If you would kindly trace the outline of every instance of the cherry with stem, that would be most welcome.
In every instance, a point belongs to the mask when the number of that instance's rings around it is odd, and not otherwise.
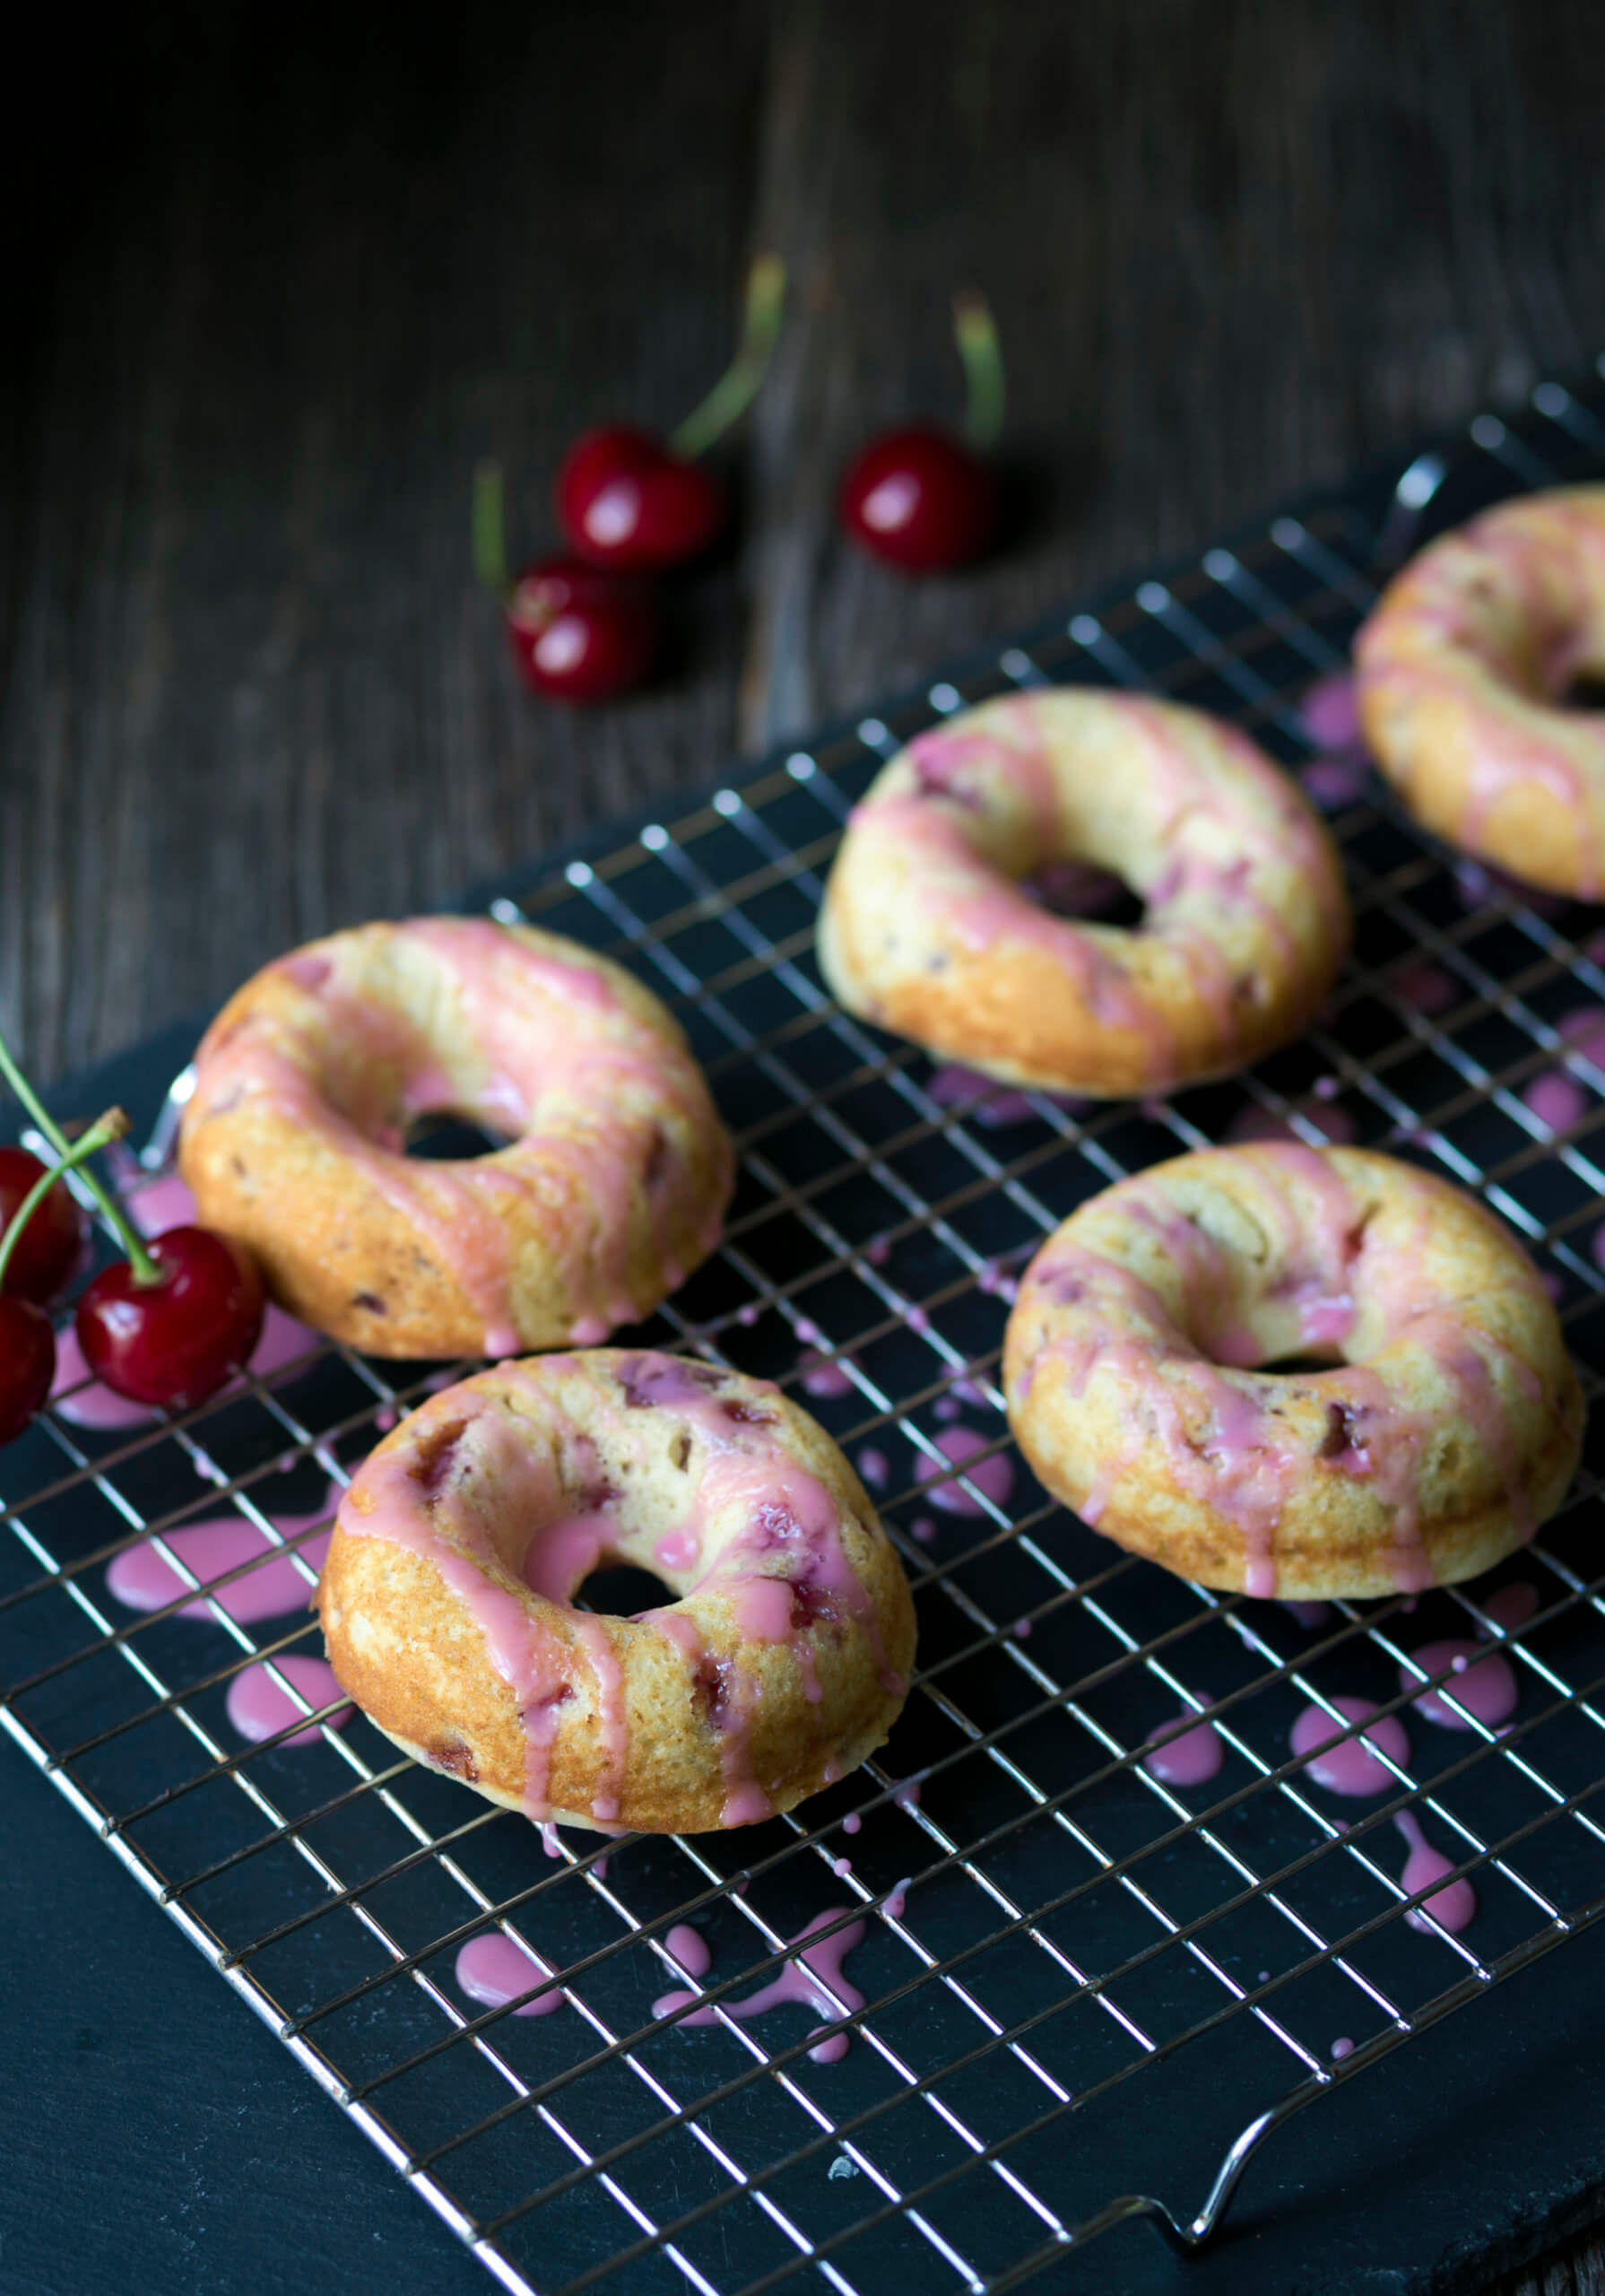
[[[909,573],[944,572],[983,557],[996,536],[1002,493],[992,458],[1002,432],[1006,399],[1001,346],[990,307],[978,291],[965,291],[953,299],[954,335],[967,379],[967,413],[962,438],[933,423],[914,423],[882,434],[865,446],[845,474],[838,494],[837,515],[843,529],[870,553]]]
[[[699,558],[718,536],[729,512],[725,490],[699,460],[748,410],[767,376],[784,317],[786,269],[780,257],[768,252],[754,260],[748,274],[741,341],[730,366],[702,401],[666,438],[638,426],[615,424],[595,429],[578,439],[560,465],[555,497],[559,524],[571,548],[589,564],[617,571],[661,572]]]
[[[69,1149],[58,1166],[45,1167],[15,1209],[0,1239],[0,1445],[10,1441],[23,1431],[47,1400],[55,1376],[56,1353],[54,1328],[43,1307],[28,1294],[4,1288],[30,1222],[52,1189],[59,1186],[66,1171],[80,1168],[90,1155],[126,1134],[129,1122],[121,1109],[107,1110]]]
[[[146,1241],[89,1164],[82,1163],[82,1179],[126,1257],[95,1276],[78,1303],[74,1320],[78,1339],[91,1371],[113,1391],[131,1400],[176,1409],[188,1408],[216,1390],[247,1360],[260,1333],[266,1299],[256,1262],[230,1239],[200,1226],[178,1225]],[[64,1164],[74,1163],[74,1151],[23,1075],[0,1035],[0,1073]]]

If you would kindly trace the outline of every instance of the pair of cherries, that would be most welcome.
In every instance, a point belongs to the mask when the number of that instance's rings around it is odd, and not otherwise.
[[[260,1272],[250,1256],[227,1238],[197,1225],[177,1226],[149,1240],[140,1238],[86,1161],[128,1128],[120,1110],[110,1110],[71,1145],[59,1133],[0,1043],[0,1069],[61,1160],[53,1170],[24,1148],[0,1147],[0,1444],[22,1433],[44,1405],[55,1378],[57,1348],[49,1310],[74,1280],[88,1254],[87,1218],[60,1174],[79,1170],[128,1256],[101,1270],[82,1294],[74,1315],[77,1337],[90,1371],[113,1392],[135,1402],[181,1411],[204,1400],[247,1361],[260,1334],[266,1302]]]
[[[515,581],[508,576],[501,473],[496,464],[482,465],[476,479],[473,521],[475,562],[482,583],[501,601],[516,662],[525,682],[544,696],[573,701],[602,700],[642,683],[661,657],[664,626],[651,580],[703,558],[724,528],[730,506],[724,488],[698,459],[745,410],[761,384],[777,336],[784,300],[785,270],[773,256],[759,258],[750,276],[742,340],[733,363],[701,405],[667,439],[633,426],[612,425],[586,433],[568,450],[555,485],[558,521],[570,550],[531,564]],[[837,491],[837,520],[845,533],[872,554],[907,572],[948,571],[984,555],[995,537],[1001,503],[991,457],[1003,423],[1003,379],[995,326],[984,298],[967,293],[954,300],[955,335],[966,372],[968,404],[963,439],[929,423],[906,426],[872,439],[850,465]]]

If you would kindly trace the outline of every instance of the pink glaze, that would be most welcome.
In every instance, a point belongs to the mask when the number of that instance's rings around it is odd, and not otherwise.
[[[1341,2036],[1332,2041],[1330,2053],[1332,2061],[1340,2062],[1354,2053],[1356,2044],[1350,2037]]]
[[[859,1475],[868,1488],[883,1489],[889,1480],[890,1467],[885,1453],[877,1448],[865,1445],[858,1453],[855,1463]]]
[[[1427,1017],[1435,1017],[1453,1006],[1465,993],[1452,974],[1436,964],[1423,961],[1408,968],[1394,983],[1394,992],[1401,1003]]]
[[[1223,1138],[1233,1144],[1282,1143],[1304,1144],[1291,1120],[1251,1104],[1239,1110],[1228,1123]],[[1352,1144],[1358,1132],[1355,1119],[1346,1109],[1328,1101],[1298,1109],[1299,1117],[1328,1144],[1340,1146]]]
[[[929,1773],[923,1770],[899,1784],[892,1796],[895,1805],[907,1812],[920,1806],[923,1784]]]
[[[1156,1747],[1142,1756],[1142,1765],[1149,1773],[1166,1784],[1184,1787],[1198,1787],[1217,1776],[1222,1766],[1225,1750],[1218,1734],[1207,1722],[1199,1722],[1197,1726]],[[1180,1718],[1187,1718],[1192,1709],[1184,1709]]]
[[[204,1587],[264,1556],[273,1557],[218,1588],[211,1599],[230,1618],[245,1625],[308,1607],[314,1585],[277,1542],[289,1545],[314,1574],[321,1570],[332,1534],[332,1517],[341,1497],[340,1487],[331,1484],[321,1505],[307,1513],[270,1516],[277,1541],[242,1517],[231,1514],[164,1532],[162,1542]],[[115,1598],[131,1610],[152,1613],[180,1601],[179,1616],[205,1620],[213,1614],[209,1602],[194,1596],[188,1583],[148,1538],[117,1553],[108,1567],[107,1586]]]
[[[1323,674],[1306,692],[1299,711],[1309,741],[1322,751],[1340,751],[1358,744],[1362,737],[1357,705],[1356,683],[1352,671],[1347,668]]]
[[[712,1963],[712,1952],[702,1934],[690,1924],[677,1924],[669,1930],[664,1940],[665,1948],[686,1974],[695,1979],[699,1979],[706,1975]]]
[[[1585,1092],[1574,1078],[1557,1070],[1538,1076],[1526,1086],[1521,1096],[1523,1104],[1550,1131],[1557,1134],[1570,1131],[1582,1120],[1588,1104]]]
[[[469,1940],[458,1952],[454,1973],[459,1988],[471,1999],[490,2007],[500,2007],[524,1995],[552,1974],[531,1951],[500,1931],[490,1931]],[[512,2013],[518,2017],[542,2017],[566,2005],[561,1989],[553,1987],[520,2004]]]
[[[1299,776],[1300,785],[1310,798],[1324,810],[1335,810],[1359,801],[1366,793],[1371,778],[1369,762],[1363,755],[1324,757],[1302,767]]]
[[[1409,1735],[1398,1716],[1381,1717],[1360,1737],[1338,1738],[1342,1726],[1319,1706],[1306,1706],[1296,1719],[1290,1735],[1291,1752],[1301,1761],[1309,1778],[1330,1792],[1363,1799],[1384,1792],[1397,1783],[1392,1772],[1376,1755],[1384,1755],[1401,1769],[1409,1765]],[[1378,1711],[1372,1700],[1341,1695],[1330,1701],[1349,1724],[1365,1724]]]
[[[809,1395],[820,1399],[840,1398],[855,1392],[855,1383],[844,1361],[820,1356],[808,1356],[803,1359],[800,1370],[800,1383]]]
[[[893,1921],[900,1921],[907,1912],[907,1895],[911,1877],[904,1877],[894,1887],[884,1900],[882,1911],[887,1918]]]
[[[1404,1918],[1410,1926],[1429,1935],[1431,1926],[1427,1915],[1443,1929],[1456,1934],[1467,1927],[1478,1911],[1478,1899],[1470,1879],[1462,1876],[1423,1899],[1420,1908],[1410,1908]],[[1410,1811],[1397,1813],[1394,1822],[1410,1848],[1401,1883],[1408,1896],[1430,1888],[1435,1882],[1453,1871],[1454,1860],[1430,1848],[1417,1817]]]
[[[788,1945],[789,1958],[768,1985],[738,2000],[697,2008],[681,2021],[685,2027],[717,2022],[721,2014],[746,2021],[783,2005],[798,2004],[833,2021],[846,2012],[857,2012],[864,2007],[864,1996],[844,1976],[843,1962],[865,1937],[866,1923],[858,1920],[812,1944],[804,1943],[823,1927],[837,1921],[846,1908],[819,1913]],[[808,2052],[813,2062],[834,2063],[847,2054],[850,2044],[846,2031],[831,2035]],[[682,1990],[664,1995],[653,2003],[652,2016],[661,2019],[698,1999],[695,1994]]]
[[[937,1534],[937,1525],[928,1516],[914,1518],[910,1526],[910,1535],[918,1544],[928,1544],[933,1543]]]
[[[1467,1731],[1472,1725],[1464,1718],[1468,1713],[1492,1728],[1505,1721],[1516,1708],[1519,1692],[1514,1671],[1503,1654],[1473,1641],[1448,1638],[1421,1647],[1410,1654],[1415,1665],[1430,1676],[1454,1669],[1441,1689],[1425,1689],[1413,1697],[1412,1704],[1427,1719],[1446,1728]],[[1418,1677],[1403,1665],[1399,1669],[1401,1687],[1409,1692],[1418,1689]],[[1451,1697],[1463,1713],[1445,1702]]]
[[[861,1831],[863,1822],[861,1814],[857,1812],[849,1812],[843,1821],[843,1832],[850,1836],[855,1835]]]
[[[291,970],[307,1001],[305,1010],[247,1017],[203,1041],[187,1125],[192,1129],[247,1093],[291,1125],[326,1142],[418,1236],[422,1249],[450,1273],[482,1319],[485,1352],[505,1356],[520,1345],[512,1301],[512,1232],[505,1215],[533,1211],[562,1269],[581,1336],[602,1335],[630,1305],[628,1280],[634,1205],[644,1184],[656,1248],[664,1257],[681,1221],[680,1170],[651,1111],[670,1107],[694,1125],[706,1122],[706,1095],[692,1061],[630,1013],[608,979],[587,965],[537,952],[488,919],[420,918],[397,930],[433,951],[459,1004],[466,1048],[487,1070],[467,1112],[521,1135],[495,1155],[453,1163],[408,1159],[399,1152],[406,1118],[451,1097],[433,1056],[400,1013],[343,989],[336,956],[314,986]],[[401,1073],[402,1105],[343,1112],[323,1089],[331,1043],[352,1048],[371,1100],[378,1074]]]
[[[1056,1106],[1071,1115],[1081,1113],[1090,1105],[1084,1098],[1046,1091],[1032,1094],[1000,1083],[977,1071],[957,1065],[947,1065],[936,1070],[926,1087],[930,1098],[940,1105],[957,1107],[986,1128],[1006,1128],[1040,1118],[1040,1103]]]
[[[883,1234],[878,1234],[871,1239],[865,1248],[864,1256],[870,1265],[880,1267],[887,1264],[891,1255],[891,1245],[889,1238]]]
[[[289,1747],[318,1743],[322,1726],[343,1727],[351,1720],[353,1709],[343,1703],[324,1718],[323,1725],[305,1722],[302,1709],[264,1663],[245,1667],[230,1683],[226,1701],[228,1716],[235,1730],[248,1742],[259,1743],[298,1723],[282,1743]],[[323,1658],[285,1654],[271,1663],[315,1712],[333,1703],[340,1695],[340,1687],[330,1666]]]
[[[1332,1604],[1321,1600],[1306,1601],[1284,1601],[1282,1607],[1305,1629],[1314,1629],[1324,1623],[1334,1614]]]
[[[935,1437],[935,1447],[956,1469],[961,1470],[981,1497],[974,1497],[955,1480],[946,1479],[928,1484],[922,1493],[930,1504],[947,1513],[976,1518],[985,1512],[982,1498],[1000,1509],[1006,1508],[1014,1486],[1014,1468],[1006,1453],[997,1452],[983,1457],[995,1439],[968,1427],[952,1426]]]
[[[1537,1612],[1540,1599],[1538,1588],[1530,1582],[1516,1580],[1497,1590],[1482,1600],[1479,1606],[1490,1624],[1502,1629],[1507,1633],[1515,1631]]]

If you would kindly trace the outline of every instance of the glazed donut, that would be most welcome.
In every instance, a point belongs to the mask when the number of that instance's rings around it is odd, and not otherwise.
[[[840,1004],[927,1048],[1012,1084],[1111,1098],[1231,1072],[1297,1033],[1322,1004],[1348,944],[1349,919],[1340,866],[1327,831],[1291,782],[1234,727],[1174,703],[1087,689],[1066,689],[991,700],[918,737],[885,767],[852,815],[827,886],[818,936],[821,972]],[[1022,890],[1038,871],[1071,857],[1115,871],[1148,905],[1141,930],[1127,931],[1054,917]]]
[[[330,1660],[343,1688],[403,1751],[533,1818],[615,1831],[685,1831],[747,1824],[784,1810],[858,1765],[883,1740],[904,1702],[915,1641],[912,1602],[901,1568],[856,1477],[829,1437],[770,1384],[667,1354],[601,1350],[497,1365],[431,1398],[369,1455],[343,1500],[317,1596]],[[581,1581],[603,1562],[629,1562],[656,1573],[675,1598],[632,1617],[594,1615],[572,1606]]]
[[[1380,766],[1419,821],[1450,842],[1534,884],[1588,900],[1605,895],[1605,712],[1561,707],[1569,685],[1583,673],[1605,674],[1605,485],[1546,491],[1502,504],[1426,547],[1387,587],[1356,641],[1358,718]]]
[[[1046,1240],[1028,1271],[1008,1324],[1003,1371],[1008,1415],[1021,1449],[1047,1489],[1121,1544],[1205,1586],[1288,1598],[1370,1597],[1448,1583],[1483,1572],[1523,1543],[1563,1498],[1580,1454],[1582,1393],[1539,1274],[1510,1232],[1462,1192],[1400,1161],[1368,1152],[1271,1144],[1201,1152],[1162,1163],[1088,1200]],[[1262,1370],[1293,1357],[1326,1369]]]
[[[235,995],[204,1037],[180,1134],[180,1166],[204,1222],[245,1242],[259,1258],[273,1297],[294,1316],[369,1353],[404,1357],[498,1356],[568,1343],[590,1344],[653,1309],[716,1244],[733,1174],[731,1146],[680,1031],[659,1002],[620,968],[570,942],[525,926],[447,917],[368,925],[311,943],[265,968]],[[407,1158],[403,1148],[411,1118],[447,1109],[514,1138],[496,1152],[456,1162]]]

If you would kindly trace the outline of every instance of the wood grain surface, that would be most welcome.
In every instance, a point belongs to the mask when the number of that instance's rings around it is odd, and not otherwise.
[[[1,380],[0,1022],[44,1080],[222,996],[261,961],[321,929],[433,903],[580,827],[802,730],[1141,561],[1175,550],[1605,349],[1605,10],[1592,0],[802,0],[315,9],[210,2],[49,23],[50,68],[13,86],[4,159],[13,352]],[[478,457],[505,460],[523,548],[547,544],[551,475],[572,435],[609,414],[670,426],[723,364],[745,262],[768,246],[792,266],[793,306],[775,372],[754,416],[720,458],[743,500],[739,545],[676,594],[681,657],[656,691],[585,714],[535,704],[517,686],[468,559],[466,502]],[[912,585],[853,555],[832,529],[835,475],[872,426],[959,407],[948,298],[972,282],[993,300],[1011,368],[1011,443],[1028,516],[1016,546],[973,575]],[[1588,2242],[1507,2290],[1597,2291],[1601,2251]]]

